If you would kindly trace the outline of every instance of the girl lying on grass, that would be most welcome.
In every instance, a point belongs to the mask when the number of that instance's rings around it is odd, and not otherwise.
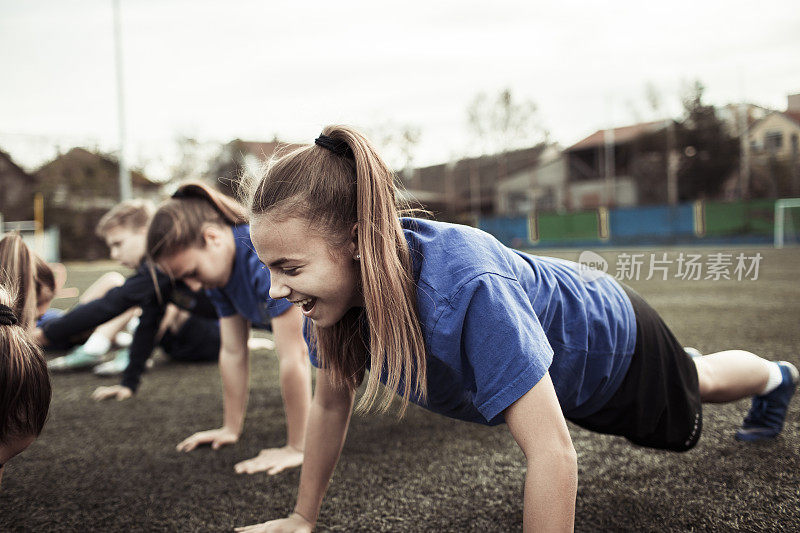
[[[463,226],[399,217],[392,174],[364,136],[347,127],[327,127],[313,145],[303,147],[274,162],[263,179],[254,185],[250,202],[252,243],[271,275],[270,297],[295,302],[308,319],[312,363],[319,368],[307,433],[306,452],[296,505],[290,517],[239,529],[243,531],[311,531],[346,437],[356,387],[370,369],[360,408],[387,410],[395,394],[401,397],[401,414],[410,401],[445,416],[487,425],[505,423],[527,459],[524,495],[524,530],[572,530],[577,486],[577,460],[565,419],[597,432],[621,435],[638,445],[677,451],[689,450],[698,442],[702,424],[701,402],[725,402],[754,395],[753,408],[737,435],[744,440],[771,438],[780,432],[788,403],[797,383],[797,370],[788,363],[771,363],[743,350],[728,351],[691,359],[654,310],[635,293],[606,274],[585,282],[573,262],[524,254],[507,248],[486,233]]]
[[[235,468],[238,473],[253,473],[263,471],[273,474],[302,464],[307,419],[311,398],[311,380],[306,346],[302,333],[302,314],[287,301],[270,299],[267,294],[270,283],[269,273],[259,261],[253,249],[245,209],[235,201],[201,184],[185,184],[155,212],[147,233],[147,253],[174,280],[181,280],[192,290],[206,289],[220,317],[220,342],[219,363],[223,386],[223,424],[221,428],[195,433],[177,445],[179,450],[188,452],[202,444],[210,444],[213,449],[236,442],[243,428],[249,390],[249,362],[248,341],[250,326],[271,327],[280,364],[280,383],[287,419],[287,443],[284,447],[262,450],[257,457],[237,464]]]
[[[26,449],[40,434],[46,420],[51,398],[51,387],[45,359],[30,335],[37,313],[36,264],[47,265],[42,261],[38,261],[23,242],[19,235],[11,234],[0,239],[0,480],[1,482],[5,463]]]

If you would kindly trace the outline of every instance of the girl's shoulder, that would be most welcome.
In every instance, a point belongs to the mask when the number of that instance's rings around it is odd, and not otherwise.
[[[461,225],[413,218],[404,218],[401,222],[408,245],[413,265],[414,277],[420,289],[433,290],[446,299],[450,299],[466,284],[478,277],[485,275],[496,275],[512,279],[516,279],[515,266],[517,259],[517,253],[506,247],[491,235],[475,228]]]

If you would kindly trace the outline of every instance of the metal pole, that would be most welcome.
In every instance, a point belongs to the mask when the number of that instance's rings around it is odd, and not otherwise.
[[[783,234],[784,230],[784,217],[783,219],[784,212],[782,199],[775,202],[775,217],[774,240],[774,247],[778,249],[783,248],[784,242]]]
[[[606,207],[613,207],[615,203],[614,184],[615,162],[614,154],[615,142],[614,132],[613,128],[608,128],[604,130],[604,168],[606,193],[604,202]]]
[[[749,194],[750,169],[749,158],[748,127],[747,112],[747,104],[743,102],[738,107],[738,113],[740,149],[740,166],[739,187],[740,199],[746,199]]]
[[[666,119],[667,151],[667,183],[668,203],[673,206],[678,204],[678,188],[676,155],[674,154],[675,148],[675,142],[674,121],[671,119]]]
[[[122,52],[121,33],[120,0],[112,0],[114,21],[115,63],[116,71],[117,93],[118,124],[119,130],[119,180],[120,200],[124,201],[132,198],[131,179],[126,157],[126,135],[124,105]]]

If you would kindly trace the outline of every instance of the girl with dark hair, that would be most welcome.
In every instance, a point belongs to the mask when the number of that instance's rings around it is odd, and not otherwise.
[[[29,334],[34,324],[37,306],[36,275],[37,259],[29,250],[19,235],[12,234],[0,239],[0,332],[0,481],[3,474],[5,463],[28,447],[40,434],[46,420],[51,398],[51,387],[46,364],[40,350]],[[40,270],[38,274],[47,276],[46,270]]]
[[[189,451],[201,444],[210,444],[214,449],[237,441],[243,427],[249,390],[248,339],[251,324],[255,327],[268,327],[272,329],[280,365],[280,383],[286,413],[287,441],[284,447],[262,450],[257,457],[237,464],[236,471],[240,473],[267,472],[271,474],[302,464],[307,419],[311,398],[311,380],[306,346],[302,333],[302,314],[286,300],[273,300],[267,294],[270,283],[269,273],[258,260],[250,240],[246,211],[235,201],[201,184],[190,183],[179,187],[175,194],[158,208],[150,224],[147,236],[148,255],[164,272],[195,290],[206,289],[220,317],[220,342],[219,363],[223,386],[223,424],[220,428],[196,433],[180,443],[177,450]]]
[[[755,395],[753,407],[736,437],[745,441],[772,438],[781,431],[788,403],[797,385],[797,371],[791,363],[771,363],[743,350],[732,350],[691,359],[658,316],[636,293],[605,274],[586,282],[573,262],[524,254],[507,248],[487,233],[467,227],[398,216],[393,175],[365,137],[350,127],[331,126],[312,144],[274,161],[264,178],[253,186],[250,201],[252,243],[271,275],[270,296],[298,303],[309,322],[310,357],[318,372],[296,507],[288,518],[242,528],[237,531],[311,531],[346,437],[356,387],[370,370],[360,409],[376,406],[385,411],[396,394],[401,397],[401,412],[411,402],[446,416],[487,425],[506,423],[527,459],[523,521],[525,530],[569,530],[573,528],[577,485],[577,460],[565,419],[595,431],[623,436],[638,445],[684,452],[698,443],[702,424],[701,402],[725,402]]]

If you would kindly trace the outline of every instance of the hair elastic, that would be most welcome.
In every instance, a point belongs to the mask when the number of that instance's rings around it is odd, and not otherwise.
[[[0,304],[0,325],[4,325],[9,326],[18,325],[19,321],[16,315],[12,309],[4,304]]]
[[[323,134],[322,134],[315,140],[315,144],[328,150],[335,154],[349,159],[354,160],[354,155],[348,144],[344,140],[335,139]]]
[[[187,198],[193,195],[187,193],[186,188],[178,188],[171,196],[172,199],[178,199]]]

